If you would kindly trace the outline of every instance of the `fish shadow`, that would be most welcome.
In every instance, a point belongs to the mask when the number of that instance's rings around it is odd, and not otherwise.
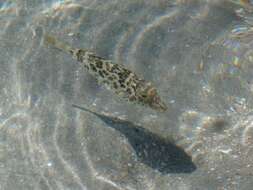
[[[190,156],[185,153],[183,149],[179,147],[167,140],[162,138],[155,134],[140,126],[138,126],[126,120],[121,119],[107,115],[101,114],[79,106],[74,105],[72,106],[91,113],[95,115],[99,118],[104,122],[110,127],[118,131],[124,135],[128,140],[134,150],[139,161],[148,166],[158,171],[163,174],[174,173],[190,173],[196,170],[196,165],[192,161]]]

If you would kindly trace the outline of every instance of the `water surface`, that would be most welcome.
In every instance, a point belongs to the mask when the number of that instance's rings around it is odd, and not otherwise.
[[[253,184],[252,174],[253,168],[253,128],[252,121],[253,89],[252,70],[253,56],[252,47],[253,31],[252,27],[253,19],[250,9],[250,5],[240,4],[240,1],[178,0],[136,1],[124,0],[117,1],[81,0],[57,1],[7,0],[0,4],[0,164],[0,189],[7,190],[23,189],[54,190],[107,190],[139,190],[156,189],[163,190],[231,189],[250,190]],[[69,56],[53,48],[43,45],[43,35],[47,32],[76,47],[91,49],[99,55],[124,65],[146,79],[154,83],[169,108],[166,113],[158,113],[142,106],[129,104],[96,83],[95,79]],[[89,112],[74,108],[72,104],[83,106],[106,116],[104,120]],[[123,122],[115,122],[113,118],[121,118]]]

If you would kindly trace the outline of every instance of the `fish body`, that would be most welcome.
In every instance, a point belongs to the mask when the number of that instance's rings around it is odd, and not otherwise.
[[[94,54],[94,53],[88,50],[74,48],[67,44],[60,41],[49,35],[45,35],[44,39],[46,43],[50,44],[55,47],[67,53],[71,54],[73,58],[82,64],[88,71],[92,75],[96,78],[99,84],[104,84],[112,90],[118,95],[131,102],[143,105],[146,105],[157,111],[167,111],[167,106],[162,102],[160,97],[157,92],[156,88],[150,83],[139,77],[133,72],[122,65],[114,63],[110,60],[107,60]]]

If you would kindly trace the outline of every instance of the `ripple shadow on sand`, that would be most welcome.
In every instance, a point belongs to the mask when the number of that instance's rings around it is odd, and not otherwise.
[[[190,173],[196,170],[196,166],[192,161],[190,156],[186,154],[184,150],[172,143],[164,139],[142,127],[134,124],[131,122],[108,115],[97,113],[86,108],[75,105],[72,106],[81,110],[89,112],[95,115],[103,121],[110,127],[118,131],[124,135],[128,140],[134,150],[139,161],[148,166],[158,171],[163,174],[174,173]]]

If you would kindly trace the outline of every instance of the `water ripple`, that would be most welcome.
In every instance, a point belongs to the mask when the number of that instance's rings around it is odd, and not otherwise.
[[[252,133],[252,91],[253,87],[252,72],[252,16],[246,12],[234,12],[237,8],[227,8],[228,3],[190,0],[164,1],[104,1],[56,1],[44,0],[39,3],[28,1],[21,2],[9,1],[0,4],[0,49],[1,95],[0,106],[0,189],[38,189],[144,189],[166,189],[175,183],[175,188],[185,187],[190,184],[187,174],[181,175],[167,165],[172,149],[185,156],[184,150],[194,161],[189,163],[199,168],[191,176],[205,180],[213,180],[216,189],[227,184],[234,186],[228,178],[237,180],[235,176],[238,172],[241,176],[252,175]],[[86,72],[69,57],[63,53],[43,45],[43,36],[45,32],[52,33],[77,47],[92,49],[98,54],[123,64],[151,80],[164,92],[165,98],[170,106],[170,110],[164,116],[156,114],[152,118],[149,112],[130,105],[125,105],[107,91],[102,90]],[[140,124],[142,128],[134,129],[134,124],[127,128],[121,123],[109,123],[75,110],[70,105],[74,102],[86,105],[96,103],[96,110],[109,110],[116,115],[124,115]],[[164,143],[163,139],[171,133],[174,140],[173,144]],[[159,144],[160,152],[156,150],[154,144]],[[201,182],[196,182],[196,188],[201,187]],[[236,13],[245,22],[236,19]],[[196,72],[199,62],[202,68]],[[155,161],[162,158],[165,163]],[[110,130],[109,126],[118,130]]]

